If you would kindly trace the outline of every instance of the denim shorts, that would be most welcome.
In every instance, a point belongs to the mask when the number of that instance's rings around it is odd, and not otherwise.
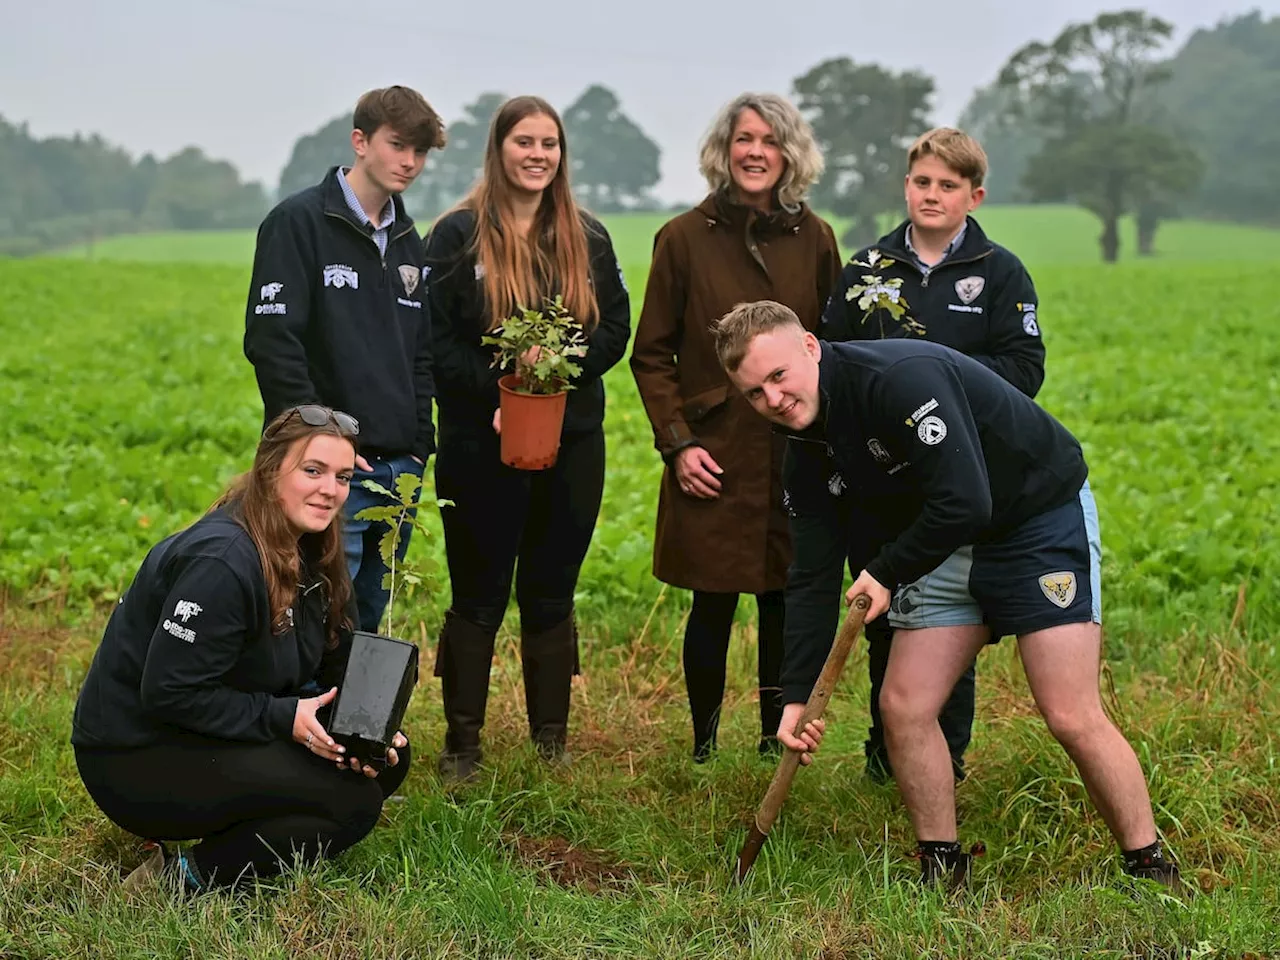
[[[896,590],[888,613],[890,625],[899,629],[988,624],[994,640],[1006,635],[1021,635],[1064,624],[1084,622],[1101,623],[1100,540],[1096,506],[1087,481],[1074,500],[1027,520],[1000,539],[959,548],[930,573]]]

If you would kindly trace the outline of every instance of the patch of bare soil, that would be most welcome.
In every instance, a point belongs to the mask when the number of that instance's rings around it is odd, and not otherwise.
[[[557,836],[537,838],[511,833],[504,835],[504,840],[519,861],[545,875],[551,882],[564,887],[574,887],[593,893],[624,885],[635,878],[635,871],[629,866],[607,860],[604,852],[573,847],[566,839]]]

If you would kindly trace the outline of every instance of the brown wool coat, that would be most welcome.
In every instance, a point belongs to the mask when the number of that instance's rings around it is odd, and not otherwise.
[[[782,503],[781,470],[784,442],[734,388],[716,358],[709,325],[741,302],[772,298],[792,308],[807,329],[814,330],[842,266],[830,226],[805,207],[793,215],[782,210],[767,216],[712,195],[698,206],[666,223],[657,236],[630,364],[655,435],[655,445],[668,464],[662,476],[654,544],[654,575],[672,586],[711,592],[759,593],[784,588],[791,551]],[[680,489],[669,456],[692,440],[704,447],[723,469],[720,499],[706,502],[686,495]]]

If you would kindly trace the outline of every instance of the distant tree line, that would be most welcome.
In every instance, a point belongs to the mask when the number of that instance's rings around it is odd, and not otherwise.
[[[1102,258],[1112,260],[1119,255],[1119,220],[1128,215],[1138,220],[1139,252],[1150,253],[1160,221],[1186,215],[1280,225],[1280,125],[1280,17],[1267,20],[1255,12],[1194,33],[1172,59],[1160,59],[1172,26],[1140,10],[1122,10],[1066,26],[1053,40],[1035,40],[1013,53],[990,84],[975,91],[959,123],[982,141],[990,157],[989,202],[1067,202],[1086,208],[1099,218]],[[261,186],[241,182],[234,168],[191,147],[161,162],[148,155],[137,161],[95,136],[39,140],[0,119],[0,160],[8,175],[0,183],[0,253],[21,254],[129,230],[256,226],[270,201]],[[935,81],[920,71],[899,72],[841,57],[821,62],[794,80],[790,93],[810,121],[827,159],[827,172],[813,193],[816,207],[847,219],[850,247],[875,238],[886,216],[901,211],[904,150],[930,124]],[[613,91],[596,83],[563,109],[574,189],[586,206],[600,213],[654,209],[661,149],[625,112]],[[489,119],[505,96],[486,91],[448,126],[448,147],[431,155],[426,170],[405,197],[413,215],[430,219],[462,198],[480,172]],[[326,169],[350,159],[350,115],[344,114],[297,140],[274,195],[281,198],[317,181]]]
[[[136,161],[98,136],[34,139],[25,126],[14,126],[0,118],[0,167],[6,174],[0,181],[0,255],[24,255],[85,242],[108,235],[142,231],[255,227],[267,209],[268,199],[261,184],[243,183],[232,164],[207,158],[198,148],[188,147],[161,161],[149,154]]]

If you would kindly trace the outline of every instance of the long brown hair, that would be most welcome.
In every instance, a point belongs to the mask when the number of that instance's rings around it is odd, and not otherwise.
[[[301,455],[312,437],[325,434],[340,437],[356,447],[356,440],[342,430],[332,418],[322,426],[308,425],[292,408],[276,417],[265,429],[250,470],[234,479],[210,509],[228,506],[233,517],[248,532],[259,553],[269,598],[272,629],[278,635],[289,625],[286,612],[293,604],[303,576],[300,545],[319,562],[317,572],[323,582],[328,600],[328,645],[336,646],[341,631],[352,627],[347,617],[347,607],[353,593],[344,554],[340,511],[323,532],[304,534],[302,545],[280,506],[277,484],[282,472],[295,466],[290,455],[297,444]]]
[[[569,156],[562,120],[553,107],[539,96],[520,96],[507,100],[496,112],[490,125],[481,179],[458,206],[473,211],[476,218],[474,249],[478,264],[482,264],[488,330],[496,328],[523,306],[540,309],[544,295],[561,293],[567,310],[589,331],[599,320],[598,304],[590,281],[590,260],[585,228],[569,182]],[[561,149],[560,163],[552,181],[543,191],[540,205],[526,242],[517,232],[511,201],[512,188],[504,171],[502,145],[512,128],[523,119],[542,114],[555,121]],[[558,290],[539,289],[550,281],[558,285]]]

